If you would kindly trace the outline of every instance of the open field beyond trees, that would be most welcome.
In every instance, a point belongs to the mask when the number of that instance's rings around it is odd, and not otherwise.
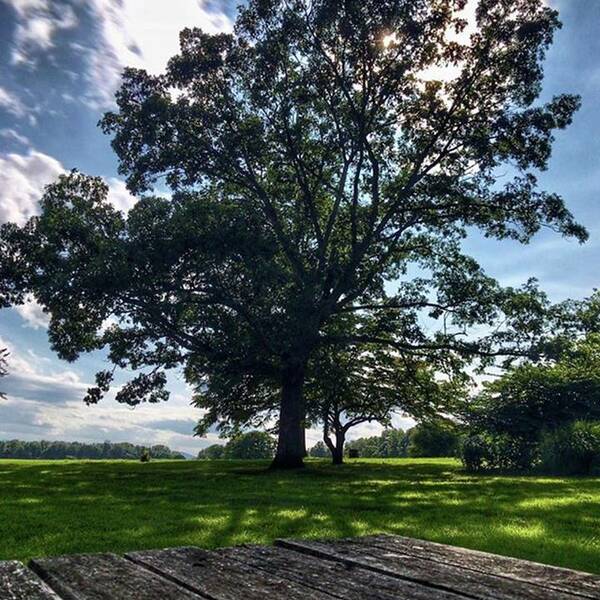
[[[268,544],[278,537],[331,538],[385,532],[438,541],[583,570],[600,573],[600,478],[466,475],[453,459],[364,459],[334,468],[325,461],[310,460],[307,468],[298,472],[266,472],[267,462],[231,461],[154,461],[147,464],[125,461],[0,461],[0,559],[28,559],[35,556],[104,551],[119,552],[138,549],[188,545],[210,548],[247,543]]]

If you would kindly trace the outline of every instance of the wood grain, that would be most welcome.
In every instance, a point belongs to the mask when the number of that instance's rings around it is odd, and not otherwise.
[[[57,600],[60,598],[34,573],[25,567],[21,562],[15,561],[5,561],[0,563],[0,599],[5,600]]]
[[[198,600],[200,596],[125,559],[112,554],[95,554],[93,555],[77,555],[35,560],[31,562],[32,569],[41,577],[65,600]]]
[[[246,547],[229,548],[219,551],[223,556],[232,558],[254,568],[289,579],[316,590],[325,591],[337,598],[348,600],[464,600],[466,596],[437,589],[410,581],[384,575],[365,569],[288,550],[284,548],[250,546]]]
[[[320,592],[274,574],[265,573],[248,564],[231,559],[214,552],[210,552],[193,547],[130,553],[125,556],[131,560],[150,569],[160,575],[187,587],[212,600],[309,600],[332,600],[332,596],[326,592]]]
[[[446,564],[458,566],[472,570],[536,584],[549,589],[567,592],[596,600],[600,600],[600,576],[582,572],[494,554],[399,536],[387,535],[361,537],[361,543],[372,545]],[[598,559],[600,566],[600,555]]]
[[[481,600],[549,600],[549,590],[536,585],[493,575],[477,572],[457,566],[442,563],[375,546],[364,544],[360,541],[347,540],[332,542],[325,542],[278,540],[277,544],[283,547],[376,571],[383,574],[413,581],[469,596]],[[551,591],[552,600],[581,600],[581,597],[567,592]]]

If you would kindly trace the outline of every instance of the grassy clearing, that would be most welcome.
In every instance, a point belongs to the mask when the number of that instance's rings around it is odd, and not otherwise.
[[[465,475],[455,461],[444,459],[356,460],[342,467],[331,467],[325,462],[314,461],[302,472],[286,473],[264,472],[265,463],[226,461],[152,462],[148,464],[120,461],[0,461],[0,559],[28,559],[32,557],[68,553],[129,550],[184,545],[198,545],[209,548],[244,543],[269,543],[278,537],[341,537],[383,532],[396,533],[600,573],[600,479],[476,476]]]

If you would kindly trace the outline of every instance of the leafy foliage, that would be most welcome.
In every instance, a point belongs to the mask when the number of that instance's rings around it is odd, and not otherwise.
[[[206,459],[211,460],[220,459],[224,458],[224,453],[225,449],[223,444],[213,444],[199,451],[197,458],[200,459]]]
[[[577,341],[570,341],[562,336],[552,342],[556,352],[560,352],[555,360],[539,364],[524,364],[512,370],[497,380],[487,384],[467,407],[463,416],[473,435],[463,446],[463,459],[466,466],[479,464],[488,468],[515,469],[529,469],[540,461],[540,442],[554,449],[546,453],[545,464],[550,465],[554,459],[547,457],[558,449],[569,432],[574,432],[574,421],[594,421],[600,419],[600,335],[592,331]],[[595,295],[590,303],[595,304]]]
[[[437,418],[422,422],[417,425],[408,432],[409,438],[408,455],[412,457],[439,457],[456,456],[458,452],[460,439],[458,429],[455,423],[446,419]]]
[[[462,386],[464,380],[459,372],[453,380],[440,380],[436,376],[434,364],[401,356],[384,347],[372,344],[358,347],[338,348],[327,347],[324,351],[318,352],[309,366],[305,395],[312,422],[322,424],[324,441],[336,463],[342,463],[346,436],[351,428],[366,422],[377,422],[389,427],[393,413],[399,413],[416,418],[432,417],[442,410],[449,410],[463,391]]]
[[[172,199],[145,196],[126,218],[107,203],[107,187],[97,179],[71,172],[45,191],[40,214],[22,228],[5,224],[0,235],[0,295],[3,303],[18,302],[30,291],[50,314],[49,339],[60,356],[72,361],[82,352],[107,347],[114,366],[138,369],[136,377],[118,391],[117,401],[133,404],[166,400],[164,371],[181,365],[206,402],[213,422],[237,426],[272,408],[272,389],[281,390],[277,463],[297,467],[305,453],[303,427],[308,411],[303,392],[309,362],[322,347],[376,345],[392,349],[400,358],[455,362],[478,356],[485,360],[532,353],[543,335],[547,301],[532,281],[520,289],[503,289],[460,249],[468,229],[476,228],[489,237],[527,242],[544,225],[583,242],[587,234],[573,219],[558,195],[539,190],[535,172],[546,169],[555,131],[569,126],[580,99],[568,93],[539,104],[543,57],[559,24],[557,13],[540,0],[480,0],[476,11],[477,29],[464,43],[448,33],[462,31],[465,0],[315,1],[252,0],[240,9],[233,33],[211,35],[194,28],[181,32],[180,49],[161,76],[127,68],[117,99],[118,110],[103,119],[131,191],[146,194],[162,177],[173,193]],[[102,372],[85,400],[96,403],[110,386],[111,371]],[[431,73],[442,67],[456,75],[440,82]],[[494,324],[491,333],[476,338],[473,326]],[[495,175],[507,165],[511,174],[502,185]]]
[[[583,421],[579,420],[562,426],[555,430],[546,432],[542,435],[540,447],[541,468],[547,472],[571,475],[581,475],[600,474],[600,421]]]
[[[275,446],[275,440],[268,434],[259,430],[240,434],[233,438],[225,445],[223,457],[230,459],[269,459],[273,457]]]
[[[568,422],[579,419],[600,419],[600,335],[593,333],[566,348],[556,362],[544,364],[525,364],[516,368],[497,380],[487,385],[469,406],[466,413],[466,419],[472,429],[513,436],[525,439],[535,439],[542,429],[554,429]]]
[[[539,462],[539,443],[538,438],[529,439],[511,435],[507,433],[500,434],[496,433],[480,433],[467,436],[462,442],[460,448],[461,459],[466,469],[473,472],[484,470],[496,470],[508,472],[529,470]]]
[[[476,472],[481,471],[484,467],[489,465],[490,454],[488,445],[488,441],[484,435],[480,434],[477,434],[468,436],[462,440],[460,451],[461,453],[461,459],[467,471],[472,472]]]
[[[310,448],[309,452],[309,456],[315,458],[331,458],[331,453],[327,446],[321,441],[319,441]]]

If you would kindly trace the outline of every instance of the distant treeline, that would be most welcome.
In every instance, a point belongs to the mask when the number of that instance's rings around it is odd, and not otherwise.
[[[152,458],[161,459],[186,459],[183,455],[173,451],[165,445],[157,445],[146,447],[125,442],[117,443],[106,442],[100,443],[89,443],[57,441],[29,441],[11,440],[9,441],[0,441],[0,458],[17,459],[138,459],[147,454]]]

